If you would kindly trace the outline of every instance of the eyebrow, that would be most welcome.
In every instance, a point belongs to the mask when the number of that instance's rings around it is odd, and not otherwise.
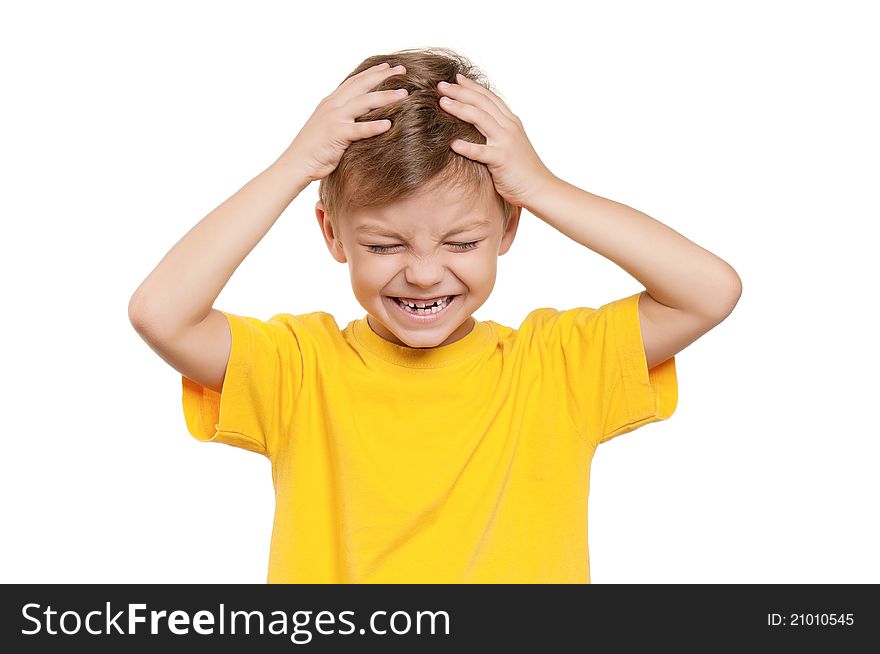
[[[356,228],[357,232],[367,233],[377,235],[403,239],[403,237],[393,232],[387,230],[383,227],[379,225],[374,225],[366,224]],[[486,227],[492,224],[490,220],[485,219],[467,225],[458,227],[447,233],[444,237],[465,232],[482,227]]]

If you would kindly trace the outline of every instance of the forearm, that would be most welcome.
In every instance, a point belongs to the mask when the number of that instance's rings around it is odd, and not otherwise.
[[[153,330],[172,333],[181,328],[196,324],[209,314],[216,299],[236,269],[264,236],[290,203],[309,183],[292,161],[281,158],[263,171],[205,217],[180,239],[136,290],[129,303],[129,316],[132,323],[147,325]]]
[[[727,315],[737,301],[741,288],[740,278],[731,266],[712,253],[697,245],[666,225],[631,207],[590,193],[554,176],[526,209],[575,241],[612,261],[638,280],[655,300],[670,307],[707,315]]]

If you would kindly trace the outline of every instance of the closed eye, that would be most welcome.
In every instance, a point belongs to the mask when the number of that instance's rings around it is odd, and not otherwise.
[[[450,243],[451,246],[461,251],[464,251],[476,248],[480,240],[464,243]],[[366,246],[369,251],[376,253],[386,253],[395,248],[403,246],[398,245],[386,246],[370,245],[372,246]]]

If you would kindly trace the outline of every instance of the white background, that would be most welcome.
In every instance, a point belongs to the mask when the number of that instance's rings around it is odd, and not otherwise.
[[[868,2],[485,2],[366,3],[330,2],[5,3],[0,16],[0,48],[3,64],[2,140],[3,420],[0,581],[7,582],[265,582],[274,504],[269,460],[246,450],[195,441],[185,429],[180,376],[144,343],[128,322],[127,307],[133,291],[190,227],[278,158],[323,97],[366,57],[403,48],[445,46],[468,56],[493,82],[552,173],[586,190],[642,210],[733,265],[744,283],[743,298],[727,320],[676,356],[680,401],[673,417],[603,443],[592,462],[589,535],[592,582],[880,582],[878,517],[880,440],[874,414],[878,407],[877,282],[878,163],[877,26]],[[214,307],[253,317],[327,310],[342,327],[366,314],[352,294],[347,267],[332,260],[313,217],[318,183],[313,183],[290,206],[232,277]],[[515,244],[500,260],[496,290],[474,317],[516,327],[532,308],[596,307],[644,288],[621,268],[524,211]]]

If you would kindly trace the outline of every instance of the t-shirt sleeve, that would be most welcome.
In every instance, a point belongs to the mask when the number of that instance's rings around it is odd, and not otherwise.
[[[539,310],[541,333],[547,356],[565,388],[565,407],[578,430],[594,446],[649,423],[669,418],[677,407],[678,390],[674,356],[648,370],[641,332],[638,307],[641,292],[603,305],[599,309],[581,308],[559,311],[548,309]]]
[[[282,313],[267,321],[224,312],[231,330],[231,350],[222,389],[219,393],[182,375],[182,401],[187,430],[199,441],[222,443],[256,452],[272,459],[280,438],[286,433],[303,378],[303,359],[294,321],[285,319]]]

